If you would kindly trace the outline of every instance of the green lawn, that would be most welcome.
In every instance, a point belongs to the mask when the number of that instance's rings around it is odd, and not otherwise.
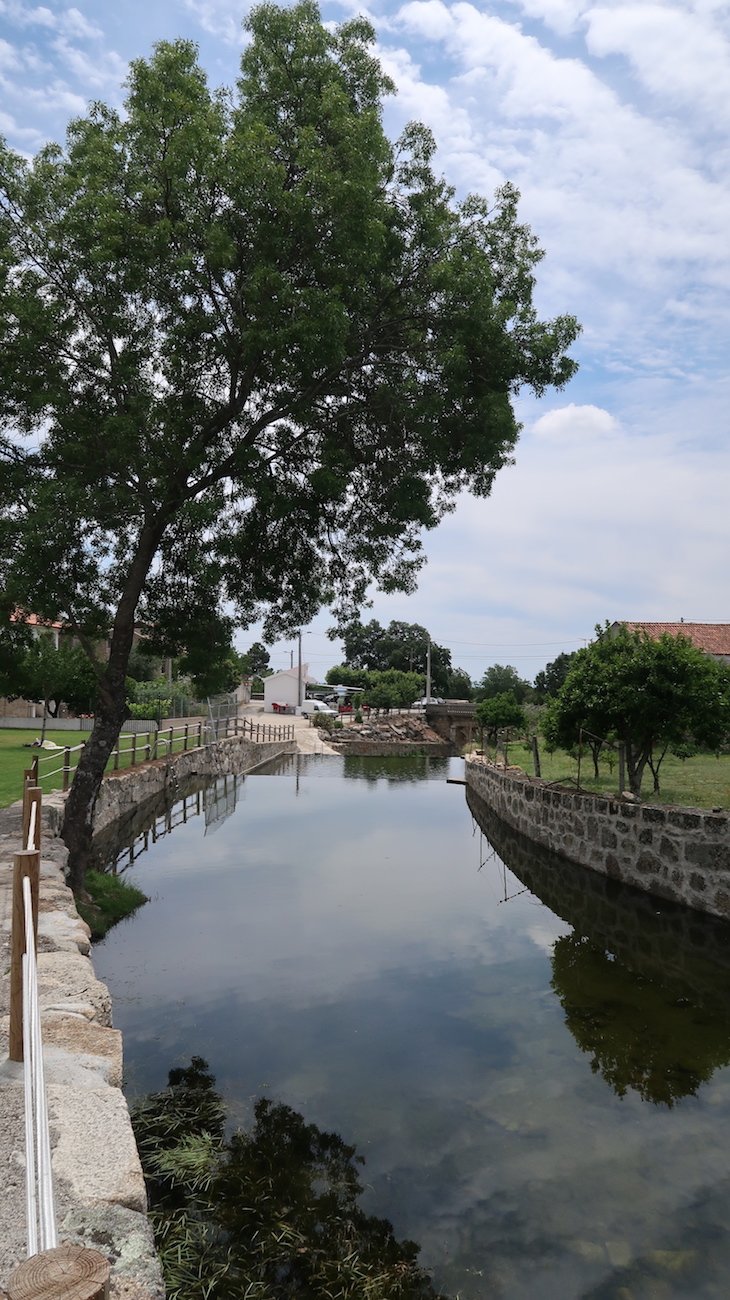
[[[22,773],[37,755],[39,759],[39,779],[41,788],[46,792],[63,787],[63,773],[59,771],[54,775],[49,774],[64,765],[63,751],[49,751],[28,748],[29,743],[41,734],[39,726],[27,729],[0,729],[0,808],[9,805],[22,797]],[[76,747],[88,738],[88,732],[57,730],[49,728],[45,738],[65,747]],[[123,737],[119,760],[119,769],[131,766],[131,737]],[[146,758],[145,746],[147,738],[146,733],[136,736],[136,762]],[[184,747],[184,736],[181,732],[173,740],[171,753],[181,752]],[[193,747],[197,742],[197,725],[190,724],[189,746]],[[169,748],[161,738],[158,742],[158,757],[165,757]],[[72,767],[78,762],[79,750],[71,754]],[[112,757],[107,770],[112,770],[116,763]],[[158,735],[163,739],[167,734],[164,728]]]
[[[653,779],[649,768],[645,770],[642,787],[642,801],[710,808],[717,807],[730,808],[730,755],[699,754],[685,762],[668,753],[661,766],[659,776],[661,789],[657,795],[653,791]],[[541,775],[544,780],[574,784],[577,776],[577,762],[562,750],[550,754],[540,746]],[[590,753],[585,752],[581,764],[581,788],[608,793],[618,793],[618,772],[616,762],[611,771],[607,762],[601,760],[599,781],[593,779],[593,765]],[[508,761],[533,775],[534,768],[531,750],[517,742],[508,744]]]

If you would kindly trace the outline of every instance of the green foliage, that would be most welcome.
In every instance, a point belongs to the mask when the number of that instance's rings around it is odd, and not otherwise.
[[[163,697],[152,697],[144,701],[129,703],[128,708],[129,717],[135,720],[145,720],[158,721],[162,718],[170,716],[172,709],[172,699]]]
[[[422,537],[465,490],[487,497],[498,469],[510,462],[518,431],[512,400],[524,385],[538,394],[568,382],[576,367],[567,353],[579,330],[572,316],[540,321],[533,304],[534,274],[542,254],[530,229],[518,220],[518,193],[507,184],[492,198],[468,197],[461,205],[432,167],[435,143],[426,127],[411,124],[394,146],[382,130],[382,103],[393,87],[372,53],[375,32],[362,18],[325,27],[315,3],[258,6],[247,17],[248,38],[235,91],[211,91],[190,41],[159,42],[151,58],[132,62],[123,112],[98,102],[69,125],[64,146],[49,143],[30,162],[0,145],[0,567],[0,587],[10,602],[68,622],[89,641],[112,629],[93,742],[82,757],[67,806],[64,830],[75,872],[88,854],[89,810],[124,716],[127,667],[135,621],[143,618],[161,652],[187,657],[187,668],[199,682],[230,646],[230,610],[242,626],[263,615],[267,641],[306,624],[323,603],[334,604],[340,626],[357,615],[373,579],[384,591],[411,590],[423,558]],[[3,435],[28,435],[25,447]]]
[[[446,698],[453,700],[472,700],[474,693],[474,687],[470,675],[463,669],[457,668],[449,670],[444,694]]]
[[[314,726],[330,733],[334,730],[337,719],[331,714],[320,712],[316,712],[311,715],[310,720]]]
[[[393,620],[385,630],[376,619],[365,625],[354,619],[343,631],[342,637],[348,663],[358,668],[379,671],[394,669],[404,672],[420,672],[424,683],[429,633],[420,625]],[[431,664],[432,690],[434,694],[446,692],[451,671],[451,657],[448,649],[431,642]],[[422,693],[422,685],[415,693]]]
[[[509,693],[520,703],[524,703],[532,691],[530,683],[520,677],[515,668],[510,665],[492,665],[485,673],[481,681],[475,688],[475,699],[480,700],[490,699]]]
[[[239,657],[240,672],[242,677],[257,677],[261,678],[269,674],[271,670],[269,666],[270,660],[270,653],[261,642],[254,642],[245,653]]]
[[[657,790],[660,765],[668,748],[690,742],[711,750],[723,745],[730,733],[730,671],[695,648],[687,638],[664,635],[658,641],[622,626],[614,632],[607,626],[596,630],[596,641],[577,653],[559,695],[547,706],[542,725],[548,743],[570,749],[576,742],[581,727],[600,737],[614,737],[625,746],[627,775],[632,793],[640,794],[645,766],[651,764]]]
[[[525,711],[512,692],[505,692],[493,697],[483,699],[477,704],[476,713],[476,719],[480,728],[487,732],[493,741],[496,737],[498,732],[513,730],[524,732],[527,725]]]
[[[328,684],[335,685],[343,685],[362,688],[366,690],[371,686],[371,674],[364,668],[351,666],[349,663],[332,667],[327,671],[325,679]]]
[[[561,688],[577,652],[563,652],[557,656],[555,660],[547,664],[545,669],[536,674],[534,685],[535,694],[539,702],[543,702],[547,699],[555,696]]]
[[[51,632],[42,632],[38,637],[15,639],[12,652],[6,640],[6,665],[5,694],[12,698],[21,697],[42,704],[51,716],[57,716],[62,702],[73,713],[88,713],[93,711],[99,679],[93,665],[80,649],[63,643],[56,648]]]
[[[170,1300],[294,1300],[326,1296],[364,1300],[447,1300],[435,1292],[426,1273],[417,1263],[418,1248],[414,1242],[396,1240],[389,1221],[365,1214],[357,1203],[362,1190],[357,1168],[364,1160],[338,1134],[323,1131],[289,1107],[263,1098],[255,1103],[253,1128],[224,1139],[225,1113],[205,1061],[195,1056],[189,1068],[171,1071],[169,1089],[137,1103],[131,1116],[150,1195],[151,1216]]]
[[[104,937],[110,928],[133,913],[148,900],[147,896],[130,882],[119,876],[104,872],[90,871],[86,874],[84,894],[76,896],[76,905],[80,914],[90,927],[92,940],[97,941]]]
[[[423,685],[423,676],[419,673],[404,672],[394,669],[370,672],[370,683],[367,694],[367,703],[372,707],[382,709],[393,709],[408,708],[421,693]]]

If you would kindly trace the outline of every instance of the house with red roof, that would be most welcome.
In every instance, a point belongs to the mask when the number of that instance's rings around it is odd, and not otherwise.
[[[627,627],[629,631],[639,631],[655,641],[665,634],[676,637],[684,636],[697,648],[719,661],[730,665],[730,623],[695,623],[682,620],[678,622],[640,622],[627,620],[613,623],[611,631],[622,625]]]

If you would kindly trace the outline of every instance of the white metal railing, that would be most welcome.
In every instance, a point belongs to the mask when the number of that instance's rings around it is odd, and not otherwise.
[[[28,1257],[58,1245],[51,1163],[51,1155],[37,980],[37,971],[31,887],[30,878],[23,878],[23,894],[25,929],[25,952],[22,959],[23,969],[23,1051],[25,1114],[26,1166],[27,1249]]]
[[[22,850],[14,859],[9,1052],[10,1059],[23,1062],[24,1118],[26,1173],[27,1254],[29,1258],[58,1244],[51,1166],[51,1155],[39,1004],[36,942],[40,869],[41,815],[41,790],[36,786],[38,766],[36,760],[24,776],[22,823],[23,827]]]

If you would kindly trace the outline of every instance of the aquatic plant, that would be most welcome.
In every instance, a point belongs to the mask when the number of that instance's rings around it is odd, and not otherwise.
[[[168,1089],[144,1099],[133,1108],[133,1122],[148,1187],[152,1221],[164,1271],[169,1300],[351,1300],[448,1300],[435,1291],[427,1274],[417,1263],[418,1247],[413,1241],[398,1241],[388,1220],[365,1214],[356,1202],[362,1190],[356,1167],[365,1161],[338,1134],[321,1130],[290,1107],[261,1097],[255,1104],[253,1128],[225,1137],[225,1110],[205,1060],[193,1056],[190,1067],[171,1071]]]

